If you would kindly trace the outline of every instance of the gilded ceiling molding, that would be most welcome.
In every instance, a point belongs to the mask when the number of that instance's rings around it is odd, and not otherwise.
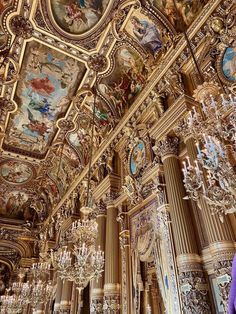
[[[168,50],[165,60],[163,59],[160,67],[154,72],[150,78],[148,83],[145,87],[145,91],[140,94],[131,106],[129,110],[124,119],[120,122],[115,130],[109,134],[110,136],[109,140],[105,142],[98,148],[94,157],[93,165],[97,162],[104,151],[109,147],[112,142],[117,144],[117,135],[122,136],[120,132],[125,124],[129,121],[131,117],[134,118],[140,115],[140,113],[145,111],[145,105],[137,111],[137,109],[141,103],[145,103],[147,97],[158,80],[163,76],[164,72],[174,61],[178,56],[181,50],[185,49],[185,44],[184,39],[181,39],[176,47],[176,54],[172,56],[172,58],[167,57],[173,52],[173,47]],[[217,6],[219,3],[219,1],[213,1],[208,4],[201,14],[201,20],[205,21],[206,19]],[[85,168],[78,177],[78,175],[75,176],[75,181],[71,187],[70,187],[65,195],[68,196],[72,192],[74,188],[77,184],[84,176],[87,172],[87,169]],[[74,44],[62,42],[64,43],[58,44],[57,49],[61,50],[69,48],[68,51],[73,51],[73,54],[77,49],[72,48]],[[45,39],[47,42],[49,47],[55,45],[55,38],[48,36],[47,39],[45,35]],[[189,29],[190,35],[195,24],[195,27],[193,34],[197,33],[200,27],[194,22]],[[105,48],[105,46],[108,47],[107,42],[104,47],[104,51],[109,51],[105,49],[112,49],[115,43],[114,38],[110,48]],[[88,54],[81,53],[81,57],[83,55],[84,60],[88,61]],[[86,82],[88,84],[88,79],[84,78],[81,86]],[[34,30],[32,35],[34,38],[37,31],[38,30]],[[105,69],[101,76],[103,76],[108,73]],[[123,20],[122,24],[125,29],[126,21]],[[56,208],[57,208],[63,203],[64,197]],[[31,12],[30,18],[32,21],[33,10]],[[70,110],[74,110],[73,107],[74,107],[71,103]],[[70,112],[67,112],[66,118],[70,116]],[[54,153],[48,152],[48,157]],[[130,14],[135,11],[136,12],[138,11],[136,7],[136,10],[133,10]],[[41,33],[46,35],[47,31]],[[88,77],[92,72],[90,71],[90,74],[87,72]],[[102,44],[99,49],[102,50]],[[70,52],[67,54],[72,55]],[[70,49],[68,45],[71,45]],[[55,137],[55,143],[57,141]],[[92,76],[89,78],[92,79]]]

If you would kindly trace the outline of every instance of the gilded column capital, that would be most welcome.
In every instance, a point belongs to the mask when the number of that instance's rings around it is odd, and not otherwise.
[[[186,119],[181,119],[181,121],[180,119],[174,129],[175,134],[179,137],[181,137],[184,141],[184,142],[188,139],[193,137],[193,135],[190,128],[189,127],[187,122]]]
[[[102,200],[100,200],[96,205],[96,214],[97,218],[99,216],[106,216],[107,208],[107,207],[106,203]]]
[[[153,150],[156,155],[161,157],[162,161],[170,155],[178,156],[179,139],[176,137],[174,137],[166,136],[164,139],[156,143],[156,144],[153,148]]]

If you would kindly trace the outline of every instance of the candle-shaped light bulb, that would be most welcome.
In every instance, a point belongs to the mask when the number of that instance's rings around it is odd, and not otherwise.
[[[195,162],[196,167],[195,167],[197,175],[201,174],[200,173],[199,164],[198,166],[198,162],[196,159]]]
[[[191,167],[190,160],[189,156],[186,157],[187,161],[187,166],[190,167],[190,165]]]

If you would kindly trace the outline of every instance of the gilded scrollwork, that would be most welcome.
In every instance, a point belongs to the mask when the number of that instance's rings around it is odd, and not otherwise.
[[[133,206],[134,205],[141,201],[143,199],[141,194],[142,186],[140,182],[136,179],[132,178],[129,174],[125,177],[125,181],[123,187],[122,187],[124,192],[128,197],[128,198]]]

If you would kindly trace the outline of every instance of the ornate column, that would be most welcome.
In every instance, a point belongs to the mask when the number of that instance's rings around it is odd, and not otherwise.
[[[117,220],[120,224],[120,233],[119,240],[120,238],[121,258],[121,269],[122,273],[121,280],[121,303],[122,313],[131,314],[132,314],[133,304],[132,299],[133,301],[132,288],[132,282],[131,259],[130,237],[130,233],[128,219],[127,214],[126,212],[122,212],[122,205],[120,209],[119,207],[119,213],[117,219]]]
[[[225,313],[228,313],[228,298],[231,278],[231,274],[232,260],[235,252],[234,241],[234,235],[230,221],[228,216],[225,216],[224,222],[222,223],[217,215],[211,215],[211,212],[209,206],[203,197],[200,195],[198,200],[201,210],[201,214],[206,233],[208,240],[210,251],[212,255],[212,266],[216,276],[217,277],[223,305],[224,305]],[[183,138],[186,145],[188,155],[192,164],[197,158],[197,150],[194,139],[191,134],[188,130],[187,125],[183,122],[178,126],[177,131]]]
[[[72,314],[76,314],[77,308],[77,301],[78,303],[77,296],[78,292],[76,288],[76,285],[73,281],[72,290],[71,304],[70,313]]]
[[[63,282],[62,289],[61,299],[60,306],[60,314],[69,314],[70,312],[71,304],[72,290],[73,282],[66,280]]]
[[[104,297],[104,304],[103,308],[105,313],[120,313],[120,301],[119,268],[119,228],[117,220],[118,211],[110,201],[107,204],[107,213],[106,234],[105,257],[105,274]]]
[[[93,280],[91,284],[91,300],[90,309],[91,313],[103,313],[103,309],[104,287],[104,272],[101,277],[97,280]],[[97,216],[98,230],[97,247],[100,246],[101,250],[105,252],[106,232],[106,206],[101,200],[97,206],[98,208]]]
[[[208,295],[208,288],[201,263],[201,260],[198,254],[197,244],[194,232],[191,215],[188,205],[188,203],[183,199],[186,194],[183,183],[181,171],[178,158],[178,138],[167,137],[157,145],[157,149],[161,158],[163,163],[167,194],[170,207],[170,213],[172,221],[174,240],[177,258],[177,262],[179,277],[180,292],[182,300],[182,307],[183,313],[189,314],[196,313],[207,314],[211,313],[210,303]]]
[[[60,305],[62,292],[62,281],[58,276],[57,279],[57,283],[56,294],[54,308],[54,314],[58,314],[60,309]]]

